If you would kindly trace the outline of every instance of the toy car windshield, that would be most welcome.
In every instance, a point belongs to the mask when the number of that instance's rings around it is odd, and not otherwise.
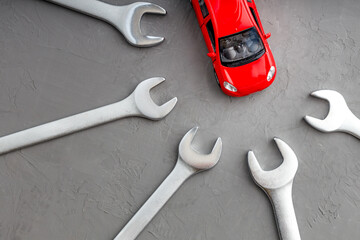
[[[263,43],[256,29],[253,27],[232,35],[230,35],[225,37],[219,38],[219,49],[221,62],[224,66],[231,67],[235,67],[243,65],[251,62],[259,58],[264,54],[265,50]]]

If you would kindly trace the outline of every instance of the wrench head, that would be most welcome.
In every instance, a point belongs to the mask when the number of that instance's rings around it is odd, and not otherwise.
[[[210,154],[202,154],[194,150],[191,146],[191,144],[198,129],[198,127],[194,127],[185,134],[181,141],[179,145],[179,158],[183,160],[185,163],[194,168],[198,171],[206,170],[211,168],[215,166],[218,162],[220,158],[222,150],[222,142],[221,138],[218,138]]]
[[[122,26],[117,27],[122,30],[123,34],[130,44],[134,46],[141,47],[150,47],[159,44],[164,41],[164,37],[151,36],[145,35],[141,32],[141,27],[140,25],[142,16],[147,13],[165,15],[167,10],[155,4],[146,2],[137,2],[127,6],[126,10],[123,17],[120,19],[118,24]]]
[[[276,189],[286,185],[287,184],[292,182],[294,178],[298,168],[298,161],[296,156],[292,149],[283,141],[275,137],[274,139],[283,157],[283,161],[281,165],[277,168],[273,170],[269,171],[264,171],[260,166],[257,160],[253,151],[248,151],[248,162],[249,166],[252,176],[255,181],[261,188],[266,189]]]
[[[350,111],[343,96],[339,93],[335,91],[331,90],[320,90],[311,93],[312,96],[329,101],[329,112],[326,118],[322,120],[309,116],[305,116],[305,121],[310,125],[320,131],[327,132],[331,132],[339,130],[343,124],[346,118],[349,111]]]
[[[138,85],[134,91],[134,98],[135,104],[140,113],[140,116],[153,120],[157,120],[161,119],[171,112],[175,106],[177,102],[176,96],[169,101],[160,106],[157,105],[152,99],[150,95],[150,91],[152,88],[165,81],[165,78],[159,77],[155,77],[143,81]]]

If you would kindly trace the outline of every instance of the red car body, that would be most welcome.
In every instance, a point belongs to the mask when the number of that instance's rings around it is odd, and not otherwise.
[[[274,59],[267,40],[272,34],[265,34],[258,13],[254,0],[191,0],[195,12],[209,52],[208,55],[212,61],[218,83],[225,94],[238,97],[246,95],[265,89],[274,81],[276,73],[276,68]],[[247,59],[243,58],[239,61],[232,62],[224,57],[224,54],[237,56],[235,55],[244,50],[239,46],[236,48],[238,53],[235,52],[233,44],[229,49],[222,47],[221,52],[218,45],[226,46],[227,42],[232,41],[232,44],[244,36],[248,36],[252,33],[251,37],[256,40],[258,45],[255,48],[260,46],[261,51],[256,56],[252,56]],[[236,37],[240,34],[244,34],[239,37]],[[223,62],[227,61],[230,63]]]

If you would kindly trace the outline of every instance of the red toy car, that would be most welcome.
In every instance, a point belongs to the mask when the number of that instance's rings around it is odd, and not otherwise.
[[[265,89],[274,81],[276,73],[276,68],[273,56],[267,41],[271,34],[265,34],[258,13],[254,0],[191,0],[194,9],[209,52],[208,55],[211,59],[214,67],[216,80],[225,94],[232,96],[243,96]]]

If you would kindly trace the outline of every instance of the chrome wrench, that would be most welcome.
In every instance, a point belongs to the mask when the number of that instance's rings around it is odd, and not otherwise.
[[[174,168],[167,178],[163,182],[145,203],[132,218],[114,239],[115,240],[131,240],[135,239],[176,191],[188,178],[197,173],[211,168],[216,165],[220,158],[222,149],[222,143],[221,138],[218,138],[210,154],[201,154],[193,150],[191,146],[191,143],[198,129],[196,126],[186,133],[186,134],[182,139],[179,145],[179,152],[177,162]]]
[[[6,136],[0,137],[0,154],[2,154],[18,149],[56,138],[112,121],[122,118],[134,116],[147,118],[153,120],[158,120],[166,116],[174,107],[177,101],[176,97],[167,102],[161,106],[154,103],[150,96],[150,89],[164,81],[165,79],[160,77],[156,77],[142,81],[128,97],[121,101],[92,110],[41,125],[15,133]]]
[[[331,90],[320,90],[312,93],[311,95],[315,97],[323,99],[328,101],[330,106],[328,116],[323,120],[317,119],[313,117],[309,116],[305,116],[305,121],[311,126],[322,132],[345,132],[350,134],[360,139],[360,121],[351,111],[347,105],[345,100],[343,96],[339,93],[335,91]]]
[[[112,5],[96,0],[45,0],[65,7],[91,16],[102,20],[109,23],[119,30],[130,44],[137,47],[149,47],[162,43],[165,37],[160,37],[143,35],[141,32],[140,24],[142,16],[146,13],[166,15],[166,10],[159,6],[158,5],[146,2],[136,2],[132,4],[121,6]]]
[[[264,171],[260,166],[252,150],[248,152],[248,163],[253,178],[256,183],[269,197],[273,207],[276,218],[280,239],[285,240],[301,240],[292,199],[292,187],[294,178],[298,168],[298,161],[296,156],[292,149],[284,142],[278,138],[274,138],[275,141],[283,157],[283,163],[276,169],[269,171]]]

